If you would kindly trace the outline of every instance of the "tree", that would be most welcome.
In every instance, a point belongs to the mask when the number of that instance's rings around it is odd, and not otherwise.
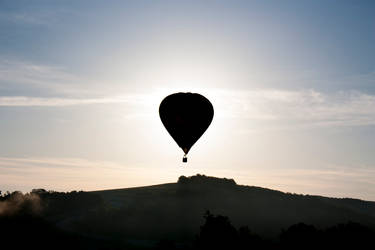
[[[197,249],[236,249],[238,244],[238,232],[230,222],[228,217],[220,215],[214,216],[208,210],[204,216],[205,220],[205,224],[200,228],[200,233],[196,241],[196,245]]]

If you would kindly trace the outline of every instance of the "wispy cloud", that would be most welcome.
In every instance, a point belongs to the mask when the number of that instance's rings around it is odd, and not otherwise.
[[[179,176],[184,175],[194,175],[203,169],[192,168],[186,169],[176,168],[175,163],[162,167],[153,165],[135,164],[127,164],[110,161],[96,160],[92,160],[81,158],[23,157],[0,157],[0,190],[4,191],[8,190],[11,191],[18,190],[24,192],[28,192],[34,188],[43,188],[49,190],[63,191],[80,190],[98,190],[105,189],[124,188],[137,186],[176,182]]]
[[[263,121],[278,121],[279,127],[282,122],[302,126],[350,126],[375,125],[375,96],[355,91],[341,91],[329,94],[320,92],[313,90],[303,90],[295,91],[291,90],[269,89],[259,89],[248,91],[218,91],[217,95],[218,103],[223,110],[222,114],[228,118],[237,119],[247,119]]]
[[[247,171],[241,171],[237,173],[237,182],[241,184],[266,187],[287,192],[303,194],[318,195],[343,198],[356,198],[368,200],[375,200],[375,170],[373,166],[349,166],[333,164],[324,164],[317,168],[270,168],[264,169],[253,167],[249,167],[251,170],[251,174]]]
[[[33,188],[42,188],[60,191],[79,190],[91,190],[121,188],[170,182],[175,182],[180,175],[193,175],[197,173],[220,177],[234,178],[237,184],[259,186],[288,192],[336,197],[346,197],[375,200],[375,169],[370,166],[346,166],[331,164],[326,164],[322,167],[314,169],[296,168],[257,168],[253,166],[248,166],[247,170],[235,169],[217,169],[204,167],[181,170],[180,168],[170,168],[162,169],[143,166],[129,166],[115,162],[90,160],[78,158],[45,158],[41,157],[21,158],[0,157],[0,190],[7,190],[7,188],[18,189],[26,193]]]
[[[47,15],[45,12],[43,15],[39,14],[37,15],[34,13],[6,13],[2,12],[4,13],[0,13],[0,19],[10,22],[22,24],[33,25],[39,25],[37,26],[44,25],[42,26],[47,25],[50,23],[51,19],[51,15]]]
[[[0,91],[3,89],[11,93],[8,97],[12,96],[17,98],[30,97],[36,98],[47,97],[51,97],[54,99],[105,99],[112,98],[112,96],[117,96],[121,93],[127,93],[128,89],[126,88],[127,84],[119,84],[115,82],[108,83],[108,78],[106,83],[99,80],[93,80],[92,78],[72,72],[68,69],[61,66],[42,64],[27,61],[7,59],[0,59]]]
[[[325,93],[313,89],[291,90],[268,88],[249,89],[243,90],[210,88],[212,89],[192,89],[191,91],[205,94],[215,105],[215,116],[227,119],[246,119],[270,124],[277,122],[277,127],[302,127],[353,126],[375,125],[375,95],[368,94],[363,92],[350,90]],[[68,72],[62,68],[19,61],[0,60],[0,86],[10,84],[24,86],[31,86],[41,92],[48,92],[49,97],[21,95],[5,96],[0,96],[0,106],[17,106],[22,107],[37,106],[60,107],[76,105],[123,103],[142,107],[142,112],[138,109],[136,114],[127,114],[128,117],[146,116],[153,112],[163,98],[174,91],[173,89],[153,89],[142,92],[129,92],[119,95],[120,91],[111,88],[88,80]],[[367,82],[372,79],[373,73],[363,75]]]
[[[0,106],[18,106],[27,107],[36,106],[55,107],[59,107],[77,105],[103,104],[124,103],[128,103],[132,102],[133,98],[122,97],[100,98],[77,99],[71,98],[51,98],[33,97],[18,96],[14,97],[0,97]]]
[[[68,73],[62,68],[54,66],[42,65],[23,61],[7,60],[0,60],[0,85],[12,85],[16,90],[16,86],[22,86],[35,89],[42,93],[48,92],[51,94],[65,95],[74,93],[82,83],[83,79],[73,74]],[[85,93],[84,88],[80,88],[81,93]]]
[[[241,119],[272,123],[278,122],[278,127],[282,127],[283,124],[287,126],[311,127],[344,126],[358,126],[375,125],[375,96],[355,91],[343,91],[330,94],[321,93],[314,90],[305,90],[297,91],[270,89],[261,89],[250,91],[234,91],[215,89],[210,90],[205,90],[212,99],[214,103],[216,116],[226,119]],[[52,97],[3,96],[0,96],[0,106],[12,106],[25,107],[36,106],[59,107],[78,105],[105,104],[123,104],[134,105],[143,108],[137,110],[137,116],[142,115],[147,115],[155,110],[164,96],[159,92],[151,92],[149,93],[131,93],[120,96],[113,96],[86,98]],[[127,114],[129,117],[133,114]]]
[[[46,6],[39,6],[39,8],[23,10],[19,10],[21,9],[10,11],[12,10],[2,11],[0,9],[0,20],[17,24],[22,25],[35,26],[50,27],[57,24],[64,18],[68,15],[78,14],[72,10],[64,8],[58,8],[50,9]]]
[[[92,190],[116,188],[122,188],[141,185],[154,184],[158,183],[157,178],[152,178],[153,174],[157,176],[156,172],[151,169],[145,169],[136,165],[132,166],[127,166],[123,164],[107,161],[100,161],[77,158],[46,158],[42,157],[18,158],[0,157],[0,190],[17,189],[24,192],[28,192],[33,188],[42,188],[60,191],[79,190]]]

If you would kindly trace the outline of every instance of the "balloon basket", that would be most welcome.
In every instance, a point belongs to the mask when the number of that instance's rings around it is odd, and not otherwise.
[[[187,157],[185,155],[182,160],[183,163],[187,163]]]

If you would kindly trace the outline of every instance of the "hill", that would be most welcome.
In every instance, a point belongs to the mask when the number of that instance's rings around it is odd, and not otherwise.
[[[246,226],[264,239],[277,240],[282,230],[302,222],[320,229],[324,229],[342,223],[354,222],[375,230],[375,202],[365,201],[354,199],[343,199],[285,193],[275,190],[251,186],[237,185],[233,179],[219,178],[198,175],[189,177],[181,176],[177,183],[173,183],[133,188],[87,192],[72,192],[66,193],[50,192],[40,189],[33,190],[30,194],[22,194],[17,192],[0,196],[0,222],[15,225],[13,220],[8,219],[16,213],[21,214],[21,218],[30,215],[36,223],[40,222],[42,234],[46,231],[55,232],[54,237],[61,238],[76,239],[84,245],[90,241],[90,250],[94,244],[102,249],[120,245],[128,249],[153,246],[162,239],[172,240],[182,245],[193,242],[205,221],[204,215],[208,210],[212,214],[227,216],[235,228]],[[17,218],[17,223],[22,227],[24,220],[26,225],[30,219],[25,220]],[[2,235],[10,233],[5,226]]]
[[[145,187],[99,191],[93,193],[100,195],[106,204],[121,211],[122,218],[126,225],[124,229],[134,232],[134,225],[142,221],[142,225],[147,224],[146,228],[138,228],[148,235],[158,232],[158,237],[171,237],[181,239],[192,238],[203,222],[202,215],[208,210],[214,214],[227,215],[236,227],[248,225],[251,230],[263,236],[273,238],[277,236],[281,230],[300,222],[313,225],[319,228],[323,228],[350,221],[357,222],[375,229],[375,202],[365,201],[354,199],[341,199],[316,196],[291,194],[269,189],[251,186],[237,185],[233,179],[223,179],[201,175],[189,177],[181,176],[177,183],[172,183]]]

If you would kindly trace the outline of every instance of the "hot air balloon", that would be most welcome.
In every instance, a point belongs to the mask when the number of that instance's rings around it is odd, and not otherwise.
[[[194,93],[174,93],[164,98],[161,103],[159,109],[159,114],[162,122],[166,129],[184,153],[183,162],[187,162],[187,156],[186,156],[191,148],[203,134],[212,122],[214,111],[213,107],[209,100],[200,94]]]

